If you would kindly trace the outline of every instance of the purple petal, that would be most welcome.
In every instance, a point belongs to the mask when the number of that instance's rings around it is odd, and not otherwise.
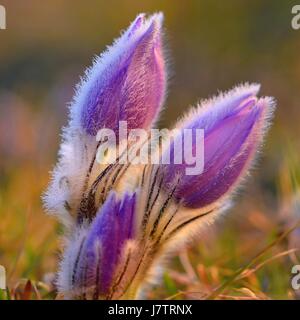
[[[217,106],[212,104],[203,111],[200,109],[199,114],[195,116],[195,112],[192,114],[196,117],[183,123],[182,124],[182,129],[187,128],[193,129],[193,136],[196,129],[204,129],[204,171],[199,175],[186,175],[187,163],[164,165],[164,179],[165,187],[169,188],[171,184],[178,182],[175,194],[176,199],[184,203],[187,207],[198,208],[209,205],[218,200],[234,187],[238,181],[250,164],[257,147],[263,139],[264,128],[268,122],[268,118],[272,112],[273,108],[271,100],[266,98],[257,101],[257,98],[243,93],[243,95],[237,95],[232,99],[225,98],[225,103],[219,98]],[[174,143],[171,146],[171,161],[174,156]],[[193,144],[193,154],[195,154],[194,150],[196,146]]]
[[[119,201],[114,193],[112,193],[98,213],[90,228],[84,247],[81,260],[80,272],[78,273],[77,280],[79,287],[94,288],[97,295],[106,294],[109,289],[119,260],[126,241],[133,237],[133,221],[135,206],[135,195],[126,195]]]
[[[145,20],[143,15],[139,15],[122,37],[102,56],[97,59],[93,67],[88,71],[87,78],[80,87],[72,111],[73,124],[81,126],[89,135],[96,135],[99,129],[106,128],[117,130],[119,121],[127,121],[128,129],[139,128],[149,128],[157,116],[162,106],[165,94],[166,84],[165,66],[161,41],[161,34],[162,14],[157,14]]]

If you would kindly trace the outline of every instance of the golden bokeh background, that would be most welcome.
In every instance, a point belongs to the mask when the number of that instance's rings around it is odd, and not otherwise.
[[[262,84],[261,94],[275,97],[278,105],[273,126],[267,138],[264,150],[252,177],[236,200],[236,206],[224,220],[202,241],[172,260],[170,270],[162,284],[149,293],[150,298],[162,298],[176,294],[180,291],[210,292],[240,266],[248,262],[271,241],[275,239],[300,216],[298,183],[300,175],[299,153],[300,147],[300,30],[293,30],[291,25],[293,1],[253,0],[240,1],[236,0],[221,1],[213,0],[167,0],[163,1],[113,0],[109,1],[33,0],[20,1],[0,0],[7,10],[7,30],[0,30],[0,264],[6,267],[9,286],[15,287],[23,278],[45,282],[56,269],[58,259],[61,228],[52,217],[45,215],[42,207],[41,194],[47,185],[50,171],[55,163],[59,142],[60,129],[67,119],[67,103],[71,100],[75,85],[94,56],[104,50],[135,17],[140,12],[149,13],[163,11],[165,15],[166,48],[170,72],[169,93],[164,114],[159,126],[170,126],[191,105],[220,91],[227,90],[242,82],[257,82]],[[275,261],[268,263],[248,277],[229,286],[227,290],[227,298],[251,295],[247,292],[238,292],[245,287],[260,298],[296,298],[297,294],[290,286],[290,267],[300,259],[295,252],[286,252],[292,248],[300,247],[296,232],[265,254],[264,261],[277,254],[286,253]],[[180,297],[199,298],[196,294],[185,293]]]

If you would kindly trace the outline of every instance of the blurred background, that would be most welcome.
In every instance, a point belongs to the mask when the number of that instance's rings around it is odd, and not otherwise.
[[[167,108],[160,125],[164,127],[172,124],[189,106],[222,90],[227,90],[242,82],[258,82],[262,84],[261,94],[275,96],[278,106],[274,122],[259,162],[247,184],[237,197],[234,209],[196,244],[173,259],[161,284],[150,291],[147,297],[177,299],[192,298],[201,299],[208,296],[220,299],[296,299],[300,294],[291,287],[291,267],[299,263],[300,233],[299,229],[287,234],[294,223],[300,219],[300,194],[299,190],[300,168],[300,84],[300,32],[291,28],[291,10],[296,1],[252,0],[243,1],[233,0],[224,1],[210,0],[164,1],[112,0],[108,1],[32,0],[21,1],[1,0],[0,4],[5,6],[7,14],[7,30],[0,30],[0,262],[5,267],[10,293],[16,298],[55,298],[52,282],[59,255],[61,228],[53,218],[46,215],[42,207],[41,196],[49,180],[49,173],[55,163],[60,137],[60,129],[67,119],[67,103],[71,100],[76,84],[95,54],[99,54],[140,12],[164,11],[170,71],[169,95],[166,104]],[[217,288],[225,282],[224,289]]]

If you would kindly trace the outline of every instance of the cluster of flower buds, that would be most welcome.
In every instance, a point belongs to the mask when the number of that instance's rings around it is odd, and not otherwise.
[[[96,58],[79,85],[70,107],[70,118],[68,126],[64,128],[58,163],[53,172],[51,183],[44,197],[47,210],[56,214],[65,227],[65,246],[57,281],[58,290],[65,298],[88,299],[130,299],[140,297],[146,285],[160,274],[162,263],[165,257],[199,234],[204,227],[211,223],[228,207],[229,197],[247,173],[263,140],[274,109],[274,101],[268,97],[258,98],[259,85],[242,85],[202,103],[189,111],[187,115],[176,124],[177,134],[166,147],[157,146],[157,151],[161,160],[167,152],[171,159],[170,163],[128,164],[119,161],[109,164],[99,163],[96,159],[97,150],[102,143],[96,139],[99,130],[107,128],[117,133],[119,121],[126,121],[128,128],[150,130],[154,126],[165,100],[167,79],[165,58],[162,43],[162,25],[163,17],[161,13],[147,17],[141,13],[126,31],[101,56]],[[203,168],[201,173],[192,175],[186,174],[191,163],[174,161],[176,142],[181,141],[185,129],[191,129],[192,153],[196,157],[196,129],[204,129]]]

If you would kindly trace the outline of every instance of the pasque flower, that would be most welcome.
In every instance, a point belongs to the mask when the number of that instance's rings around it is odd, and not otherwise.
[[[184,162],[180,164],[171,163],[170,165],[165,165],[162,171],[164,175],[163,186],[168,190],[173,183],[177,185],[174,194],[177,200],[183,202],[185,206],[193,208],[201,208],[214,203],[218,200],[226,195],[228,191],[232,190],[241,177],[249,167],[257,149],[262,141],[267,124],[273,112],[273,100],[270,98],[262,98],[258,99],[256,95],[259,89],[258,85],[248,85],[238,87],[228,92],[206,102],[191,111],[177,126],[181,131],[176,139],[180,139],[184,129],[191,129],[194,135],[197,128],[204,130],[204,171],[199,175],[186,175],[186,168],[190,166]],[[167,152],[174,156],[174,141]]]
[[[258,98],[259,85],[244,84],[204,102],[193,108],[176,124],[177,134],[166,148],[157,144],[157,152],[163,160],[167,152],[170,156],[170,165],[165,163],[141,165],[124,164],[119,161],[108,165],[101,165],[95,161],[99,142],[96,138],[97,132],[103,128],[111,129],[118,135],[117,129],[120,121],[127,121],[128,128],[150,130],[156,120],[164,102],[167,78],[162,45],[162,13],[146,18],[142,13],[110,48],[102,55],[96,59],[77,88],[74,100],[71,104],[69,125],[64,129],[58,163],[53,172],[51,183],[44,197],[47,209],[56,214],[65,225],[65,247],[59,272],[57,285],[60,293],[66,298],[89,299],[120,299],[140,297],[147,283],[160,274],[165,256],[177,250],[192,238],[199,235],[205,226],[212,223],[228,206],[230,197],[248,172],[260,147],[270,122],[274,108],[274,100],[268,97]],[[197,128],[204,130],[204,151],[203,172],[192,175],[187,174],[190,163],[185,161],[178,163],[174,161],[175,145],[186,129],[192,130],[192,155],[196,155],[197,140],[194,136]]]
[[[73,220],[85,216],[94,216],[98,205],[103,202],[106,195],[104,190],[109,182],[99,177],[104,168],[95,161],[98,143],[95,137],[99,129],[106,128],[113,129],[118,136],[117,129],[120,121],[127,121],[128,129],[142,128],[149,129],[156,120],[165,98],[166,82],[165,62],[162,44],[162,25],[163,15],[159,13],[146,19],[144,14],[140,14],[126,31],[100,56],[95,58],[92,66],[86,70],[85,75],[77,86],[76,94],[70,105],[70,118],[68,126],[63,130],[63,137],[59,155],[59,161],[53,173],[52,182],[45,196],[45,202],[48,210],[58,215],[61,220],[66,224],[72,225]],[[109,170],[110,175],[106,174],[106,178],[120,169],[117,165]],[[97,200],[93,191],[96,187],[103,196]]]
[[[104,205],[100,208],[94,221],[89,225],[81,226],[72,233],[69,246],[65,254],[62,262],[59,283],[63,292],[70,293],[73,297],[89,299],[90,298],[98,299],[100,297],[105,298],[112,297],[118,292],[114,287],[119,281],[118,286],[122,284],[118,267],[123,263],[126,251],[130,249],[134,240],[134,216],[136,199],[134,194],[125,194],[123,198],[119,199],[116,194],[112,192],[109,196]]]
[[[119,121],[127,120],[129,128],[149,128],[156,118],[164,100],[166,83],[165,66],[161,41],[161,32],[162,14],[157,14],[146,20],[141,13],[129,28],[103,55],[96,59],[92,68],[88,70],[75,98],[75,106],[71,110],[75,123],[83,128],[89,135],[96,135],[99,129],[105,127],[117,130]]]

